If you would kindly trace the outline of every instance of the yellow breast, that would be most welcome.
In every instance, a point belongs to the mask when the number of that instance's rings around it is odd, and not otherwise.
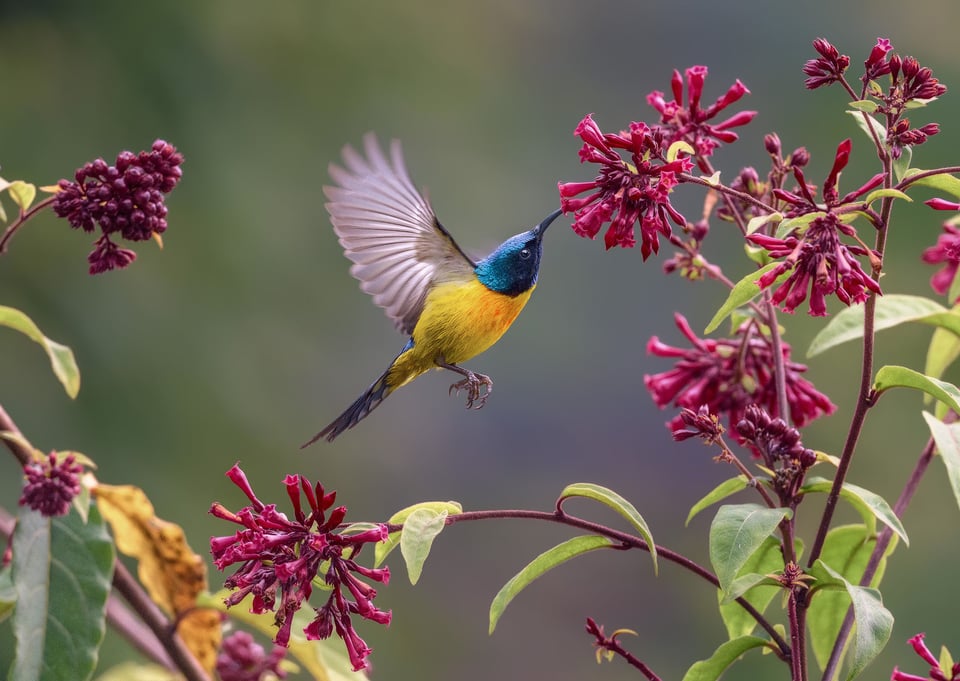
[[[434,287],[427,296],[423,312],[412,334],[414,347],[397,358],[389,381],[392,387],[398,387],[435,366],[435,361],[440,358],[448,363],[460,364],[483,352],[497,342],[515,320],[529,299],[534,287],[519,295],[512,297],[489,290],[475,278],[467,282],[447,282]]]

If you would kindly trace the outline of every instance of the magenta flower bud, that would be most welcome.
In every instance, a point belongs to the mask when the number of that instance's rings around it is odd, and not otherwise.
[[[945,210],[956,211],[960,210],[960,203],[939,198],[933,198],[923,202],[928,206],[936,210]]]

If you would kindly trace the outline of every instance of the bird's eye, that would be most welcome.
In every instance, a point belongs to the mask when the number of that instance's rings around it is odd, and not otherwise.
[[[524,248],[520,250],[519,254],[521,259],[525,260],[530,258],[531,254],[531,250],[528,248]]]

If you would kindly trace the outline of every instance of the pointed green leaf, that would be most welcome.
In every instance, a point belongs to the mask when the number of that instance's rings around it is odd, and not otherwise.
[[[763,613],[775,596],[783,591],[779,584],[771,581],[764,581],[767,575],[782,573],[784,566],[784,560],[779,540],[769,536],[744,565],[740,573],[729,588],[729,598],[718,590],[719,610],[729,637],[734,638],[750,634],[756,629],[757,621],[735,599],[741,596],[759,612]],[[795,555],[799,558],[803,552],[803,542],[797,539],[794,546]]]
[[[926,376],[908,368],[894,365],[887,365],[878,370],[873,386],[874,390],[880,393],[895,387],[905,387],[921,391],[928,394],[960,413],[960,390],[953,384]]]
[[[615,547],[620,545],[608,538],[592,535],[585,535],[570,539],[542,553],[506,583],[496,595],[491,604],[489,616],[489,633],[492,634],[501,615],[516,595],[536,579],[553,568],[575,557],[596,549]]]
[[[902,523],[886,500],[876,493],[851,483],[846,482],[842,485],[840,496],[851,503],[861,514],[867,522],[871,522],[875,517],[892,530],[909,546],[909,541]],[[828,493],[832,488],[832,481],[817,477],[812,477],[798,490],[802,494],[813,492],[819,492]]]
[[[765,639],[752,636],[744,636],[726,642],[716,649],[712,656],[706,660],[702,660],[693,664],[683,677],[683,681],[715,681],[739,658],[746,652],[752,649],[772,645]]]
[[[817,560],[810,572],[818,581],[814,587],[845,588],[853,606],[856,629],[851,646],[852,657],[847,677],[847,681],[856,677],[883,649],[891,635],[894,619],[891,613],[883,606],[880,592],[875,589],[853,585],[841,575],[821,560]]]
[[[429,509],[437,513],[445,512],[449,515],[454,515],[462,513],[462,507],[458,502],[448,501],[446,502],[422,502],[403,509],[394,514],[387,522],[391,524],[403,524],[410,515],[420,509]],[[389,553],[401,543],[402,531],[391,533],[385,542],[380,542],[375,545],[375,554],[374,566],[377,567],[381,565]]]
[[[883,125],[870,115],[859,111],[849,110],[845,113],[852,115],[857,124],[872,142],[876,138],[882,143],[886,140],[886,131]]]
[[[411,513],[405,521],[400,541],[401,552],[406,562],[407,571],[411,584],[415,585],[419,579],[425,561],[429,553],[436,536],[443,530],[448,513],[444,510],[439,512],[429,508],[420,508]]]
[[[821,555],[821,560],[835,567],[839,574],[850,583],[859,584],[864,574],[865,568],[876,545],[877,536],[864,525],[846,525],[831,529],[827,535]],[[834,590],[825,590],[818,593],[811,603],[808,613],[808,622],[810,639],[819,667],[823,669],[829,657],[850,604],[848,594]],[[884,575],[888,557],[892,554],[896,546],[896,537],[893,537],[881,560],[869,586],[875,588],[880,584]]]
[[[695,155],[696,152],[690,144],[681,140],[679,140],[674,142],[669,146],[666,157],[669,164],[676,160],[681,152],[682,152],[688,155]]]
[[[890,197],[905,200],[909,202],[913,202],[912,198],[903,192],[892,188],[882,188],[870,192],[864,200],[866,204],[870,204],[878,198]]]
[[[706,327],[705,333],[708,334],[717,329],[726,317],[739,307],[749,302],[759,295],[762,291],[756,282],[767,273],[780,265],[780,262],[773,262],[768,265],[748,274],[736,283],[723,304]],[[777,282],[789,275],[789,270],[778,278]]]
[[[646,522],[633,505],[617,493],[605,487],[591,483],[574,483],[566,487],[560,494],[560,500],[572,497],[582,497],[597,501],[611,508],[627,520],[636,530],[649,547],[655,574],[658,572],[656,545]]]
[[[12,578],[12,568],[8,566],[0,569],[0,623],[10,616],[16,603],[16,593]]]
[[[927,423],[934,441],[944,463],[950,485],[958,505],[960,505],[960,423],[947,424],[924,411],[923,416]]]
[[[697,502],[691,508],[688,514],[685,525],[689,525],[691,521],[699,512],[712,505],[744,489],[748,486],[748,481],[745,475],[738,476],[727,480],[721,483]]]
[[[934,330],[927,352],[924,374],[934,378],[940,378],[946,370],[950,367],[960,354],[960,336],[942,327]],[[956,308],[950,313],[957,314]]]
[[[905,146],[902,150],[900,157],[893,160],[894,177],[899,182],[904,178],[910,169],[910,164],[912,160],[912,146]]]
[[[850,102],[849,105],[852,110],[869,113],[873,113],[878,110],[878,105],[875,101],[867,99],[868,100],[858,100]]]
[[[879,331],[912,321],[923,321],[941,314],[945,314],[956,319],[956,329],[960,332],[960,315],[953,315],[945,308],[937,302],[924,297],[908,295],[891,294],[876,298],[875,329]],[[863,306],[857,305],[842,310],[830,319],[813,340],[807,352],[807,357],[812,357],[832,347],[854,339],[862,338],[863,333],[864,315]]]
[[[780,522],[791,514],[791,510],[784,508],[772,509],[755,504],[721,506],[712,523],[709,536],[709,547],[710,559],[715,571],[722,591],[726,593],[733,581],[750,558],[763,544],[766,539],[776,530]]]
[[[748,235],[755,233],[759,229],[770,222],[777,223],[781,222],[785,218],[779,211],[767,214],[752,217],[747,224],[746,233]]]
[[[36,195],[36,186],[21,180],[15,180],[9,184],[7,189],[12,199],[19,207],[22,213],[28,210]]]
[[[949,173],[939,173],[914,180],[911,179],[916,175],[927,171],[916,168],[912,168],[907,173],[906,178],[901,184],[925,186],[940,192],[945,192],[956,198],[960,199],[960,179]]]
[[[33,511],[22,511],[14,534],[12,570],[18,605],[11,620],[17,643],[15,658],[10,670],[9,679],[38,679],[42,681],[68,681],[88,679],[92,676],[105,630],[106,601],[110,591],[114,557],[113,545],[105,525],[96,508],[92,507],[88,522],[84,525],[75,513],[51,520]]]
[[[786,219],[780,222],[775,233],[775,237],[782,239],[794,232],[800,233],[811,223],[815,220],[826,216],[825,211],[815,211],[795,217]]]
[[[0,326],[6,326],[21,332],[42,346],[48,355],[55,375],[63,385],[67,393],[71,398],[75,398],[79,390],[80,384],[80,375],[71,349],[45,337],[33,321],[22,312],[14,308],[4,306],[0,306]]]
[[[726,605],[734,602],[752,589],[758,586],[771,586],[775,588],[779,587],[780,583],[768,574],[764,574],[751,572],[747,572],[734,580],[730,586],[728,592],[724,594],[718,591],[721,601],[720,605]]]

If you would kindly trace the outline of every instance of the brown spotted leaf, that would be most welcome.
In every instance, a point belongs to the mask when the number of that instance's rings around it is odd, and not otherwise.
[[[207,590],[206,567],[203,559],[190,548],[181,527],[156,516],[153,506],[142,489],[130,485],[116,486],[100,484],[94,489],[99,509],[112,528],[118,551],[137,560],[139,580],[151,597],[178,625],[177,630],[184,642],[205,669],[212,673],[221,636],[219,615],[211,610],[195,609],[197,595]]]

